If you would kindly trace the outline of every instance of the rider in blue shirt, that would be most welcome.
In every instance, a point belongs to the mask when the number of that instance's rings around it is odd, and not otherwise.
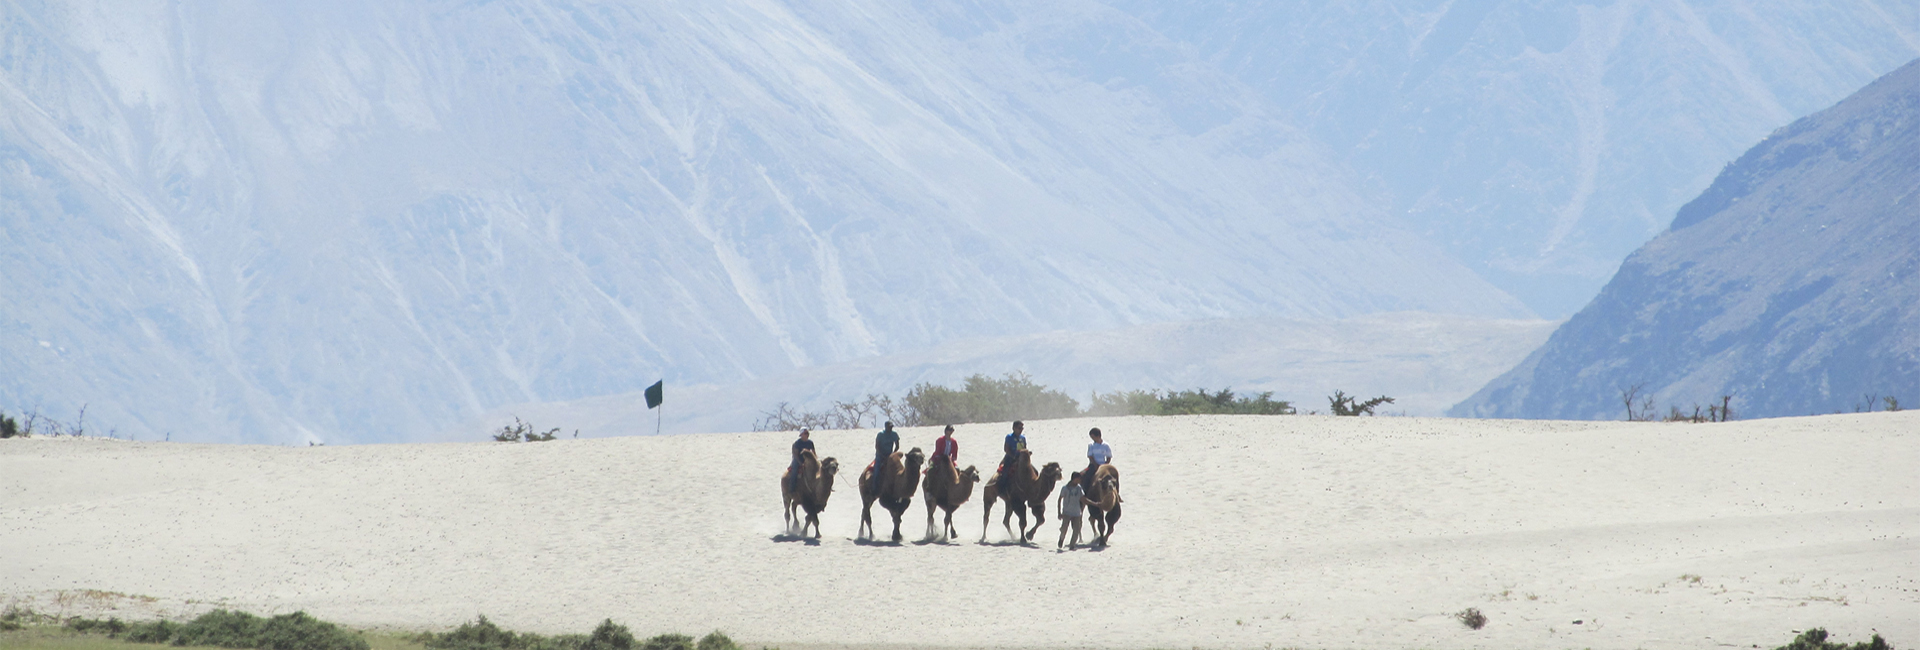
[[[1007,474],[1019,457],[1019,453],[1027,449],[1026,439],[1023,434],[1024,424],[1020,421],[1014,421],[1012,425],[1012,432],[1007,435],[1003,444],[1004,454],[999,473],[999,485],[1005,485]]]

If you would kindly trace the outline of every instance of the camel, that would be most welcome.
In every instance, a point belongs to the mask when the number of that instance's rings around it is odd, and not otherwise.
[[[834,480],[839,468],[837,460],[831,457],[819,462],[812,450],[801,450],[797,478],[784,473],[781,481],[787,529],[791,531],[798,518],[795,512],[796,507],[805,510],[805,520],[801,524],[799,534],[804,537],[809,525],[813,528],[815,539],[820,536],[818,514],[825,508],[834,486]]]
[[[979,471],[972,465],[958,472],[949,464],[937,461],[928,470],[922,483],[923,497],[927,510],[927,526],[926,539],[957,537],[957,530],[953,524],[953,511],[971,498],[974,485],[980,481]],[[946,510],[945,525],[940,534],[936,536],[934,519],[936,507]]]
[[[894,452],[883,463],[879,463],[862,472],[859,481],[859,487],[863,501],[861,530],[871,539],[875,531],[872,527],[870,509],[876,500],[892,514],[893,524],[892,542],[901,541],[900,524],[903,513],[910,504],[915,491],[914,478],[918,476],[924,460],[924,453],[917,446],[906,453]]]
[[[1096,471],[1092,487],[1086,494],[1086,498],[1093,503],[1087,507],[1089,519],[1095,529],[1095,537],[1091,545],[1095,547],[1105,547],[1115,525],[1120,520],[1122,513],[1120,491],[1120,477],[1118,469],[1111,464],[1100,466]]]
[[[1063,477],[1059,463],[1049,462],[1038,473],[1031,467],[1031,451],[1021,451],[1017,457],[1013,467],[1007,468],[1006,475],[1009,485],[999,486],[1000,475],[988,480],[983,490],[983,534],[981,540],[985,541],[990,514],[996,498],[1004,499],[1006,511],[1003,515],[1003,527],[1007,528],[1008,536],[1014,536],[1009,522],[1016,513],[1021,521],[1020,543],[1029,543],[1045,521],[1046,502],[1056,483]],[[1027,529],[1027,509],[1032,511],[1035,521],[1031,529]],[[1025,510],[1020,508],[1022,504],[1029,507]]]

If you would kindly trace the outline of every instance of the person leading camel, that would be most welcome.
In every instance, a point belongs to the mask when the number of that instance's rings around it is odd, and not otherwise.
[[[1074,472],[1067,485],[1061,488],[1057,501],[1058,512],[1061,519],[1060,537],[1055,544],[1057,549],[1061,547],[1061,542],[1065,540],[1070,526],[1072,531],[1072,541],[1066,548],[1075,548],[1081,542],[1083,509],[1087,502],[1084,489],[1080,485],[1081,473]]]
[[[1086,469],[1076,474],[1081,477],[1078,481],[1083,491],[1092,489],[1095,476],[1100,466],[1110,464],[1112,457],[1112,451],[1109,445],[1103,442],[1103,436],[1101,430],[1096,427],[1089,430],[1089,436],[1092,441],[1087,450],[1089,464]]]

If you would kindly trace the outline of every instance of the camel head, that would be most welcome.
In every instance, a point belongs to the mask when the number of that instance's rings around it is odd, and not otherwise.
[[[1042,468],[1041,475],[1041,481],[1054,482],[1060,480],[1063,476],[1061,466],[1056,462],[1049,462]]]
[[[819,472],[820,477],[826,482],[828,491],[832,489],[833,480],[839,469],[839,464],[836,458],[832,457],[828,457],[822,462]]]
[[[925,460],[924,454],[920,448],[914,447],[908,453],[905,458],[906,476],[910,476],[917,475]]]
[[[980,474],[976,467],[970,465],[959,474],[968,484],[980,482]]]

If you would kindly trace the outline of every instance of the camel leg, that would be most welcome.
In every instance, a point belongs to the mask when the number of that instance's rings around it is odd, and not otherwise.
[[[957,529],[953,526],[953,515],[954,509],[946,509],[945,518],[945,528],[946,534],[949,539],[958,537]]]
[[[1100,541],[1101,546],[1106,546],[1111,535],[1119,519],[1121,518],[1122,510],[1120,505],[1116,503],[1114,507],[1105,518],[1106,521],[1103,533],[1101,534]]]
[[[896,543],[900,542],[904,538],[900,531],[900,527],[905,508],[897,510],[888,509],[892,515],[893,525],[892,541]]]
[[[872,526],[870,510],[872,504],[872,500],[865,500],[863,506],[861,523],[856,535],[858,537],[864,536],[870,540],[872,536]]]
[[[1011,521],[1017,510],[1020,517],[1022,529],[1024,530],[1025,524],[1025,516],[1024,511],[1021,511],[1018,506],[1009,500],[1004,506],[1003,521],[1003,526],[1009,538],[1017,538],[1011,527]]]
[[[1034,526],[1027,531],[1025,537],[1027,541],[1031,541],[1043,525],[1046,520],[1044,516],[1045,508],[1044,502],[1030,506],[1035,517]]]
[[[997,497],[989,490],[984,492],[982,527],[982,533],[981,542],[985,542],[990,522],[990,515]]]
[[[935,538],[935,510],[936,506],[933,500],[929,496],[923,494],[927,512],[927,524],[924,539],[930,540]]]

